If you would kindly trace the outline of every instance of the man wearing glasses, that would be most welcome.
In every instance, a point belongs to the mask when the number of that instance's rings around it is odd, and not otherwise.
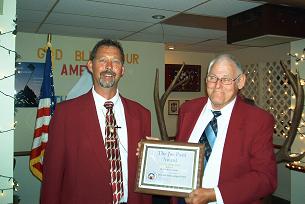
[[[274,119],[272,115],[256,106],[248,104],[241,99],[238,95],[239,90],[245,86],[246,77],[239,62],[230,55],[225,54],[217,57],[210,63],[206,80],[206,84],[208,97],[203,97],[189,101],[183,104],[179,110],[178,129],[176,141],[195,143],[205,143],[204,173],[202,187],[197,189],[192,192],[185,198],[185,202],[191,204],[217,203],[234,204],[245,203],[250,204],[261,203],[261,199],[272,193],[276,189],[277,183],[277,175],[276,164],[272,141],[274,123]]]

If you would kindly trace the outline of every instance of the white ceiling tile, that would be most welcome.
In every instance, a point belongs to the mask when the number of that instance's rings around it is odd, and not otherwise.
[[[224,52],[232,50],[241,49],[246,47],[244,46],[238,46],[227,44],[226,40],[209,40],[204,42],[198,43],[192,46],[192,48],[199,50],[202,50],[214,52],[218,51],[219,52]]]
[[[17,9],[18,16],[17,17],[17,24],[19,20],[25,22],[33,22],[31,23],[37,22],[41,22],[45,17],[47,13],[46,11],[37,11],[22,9]]]
[[[150,27],[142,31],[144,33],[154,33],[161,34],[164,32],[165,37],[166,36],[177,36],[184,37],[201,38],[202,40],[209,39],[214,39],[221,38],[225,36],[226,36],[226,31],[213,30],[209,29],[204,29],[188,27],[177,26],[164,24],[157,24],[155,25]]]
[[[209,29],[204,29],[188,27],[176,26],[168,25],[164,25],[164,30],[166,34],[170,35],[174,35],[191,37],[207,39],[214,39],[219,38],[225,35],[226,35],[226,31],[213,30]]]
[[[159,14],[163,15],[167,18],[177,14],[177,12],[170,11],[145,8],[133,6],[120,5],[116,4],[104,3],[94,1],[70,0],[66,0],[64,1],[60,1],[54,10],[54,12],[67,13],[77,14],[82,15],[94,16],[110,18],[119,19],[130,20],[134,21],[147,22],[155,23],[161,20],[151,18],[154,15]]]
[[[114,4],[129,5],[138,7],[149,8],[160,9],[164,10],[177,11],[183,11],[193,7],[197,5],[202,4],[203,0],[143,0],[123,0],[125,1],[119,0],[88,0],[86,1],[99,2],[106,2]]]
[[[56,24],[65,25],[91,27],[91,28],[102,29],[117,30],[134,32],[142,29],[150,25],[151,25],[151,23],[139,22],[123,20],[111,19],[98,17],[82,16],[72,14],[52,13],[48,18],[46,22],[46,23],[51,24]]]
[[[180,36],[174,35],[169,35],[167,34],[163,36],[163,34],[161,33],[147,33],[139,32],[141,33],[136,33],[122,39],[125,40],[135,40],[140,39],[143,41],[153,42],[166,43],[178,43],[191,44],[199,42],[203,40],[203,38],[189,37]]]
[[[162,43],[163,41],[162,35],[150,34],[144,33],[146,34],[142,33],[136,33],[134,34],[133,34],[127,37],[125,37],[121,40],[132,41],[138,41],[153,42]]]
[[[53,5],[56,1],[57,0],[17,0],[16,3],[17,10],[18,9],[27,9],[41,11],[47,11],[51,9]]]
[[[186,12],[187,13],[201,15],[209,16],[226,17],[236,14],[241,12],[258,6],[264,4],[262,3],[258,3],[250,2],[235,0],[211,0],[213,1],[208,1],[208,2],[192,9]]]
[[[39,33],[49,33],[63,35],[73,36],[77,37],[81,37],[85,35],[88,37],[103,38],[120,39],[124,36],[131,33],[127,32],[119,31],[102,29],[88,28],[86,28],[78,26],[64,26],[58,25],[44,24],[39,31]]]
[[[31,33],[35,33],[38,28],[40,24],[40,23],[23,22],[20,22],[18,21],[17,31],[27,32]]]
[[[199,42],[208,40],[209,39],[215,39],[220,38],[226,35],[226,31],[220,31],[204,29],[191,28],[185,27],[166,25],[162,25],[158,24],[151,27],[133,35],[125,39],[129,40],[133,40],[146,39],[150,42],[154,40],[159,40],[156,42],[173,43],[187,43],[191,44]],[[148,37],[143,37],[146,35]],[[162,29],[163,26],[163,31]]]
[[[178,43],[189,44],[193,44],[201,41],[204,40],[204,37],[201,38],[197,37],[198,38],[194,37],[185,37],[173,35],[166,35],[164,39],[164,42],[169,43]]]

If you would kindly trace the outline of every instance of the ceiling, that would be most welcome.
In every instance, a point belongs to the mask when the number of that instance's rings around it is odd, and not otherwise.
[[[305,8],[305,4],[304,0],[266,0],[262,1],[246,0],[17,0],[17,32],[23,32],[45,34],[49,33],[59,35],[99,38],[108,38],[127,41],[141,41],[165,43],[167,49],[173,45],[177,51],[208,52],[216,53],[245,48],[247,46],[228,45],[226,39],[226,18],[230,16],[266,3],[286,4]],[[155,19],[151,17],[155,15],[163,15],[165,19]]]

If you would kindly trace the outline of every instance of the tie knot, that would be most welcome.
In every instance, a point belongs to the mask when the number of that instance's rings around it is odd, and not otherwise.
[[[219,117],[221,115],[221,111],[212,111],[213,114],[215,118]]]
[[[107,109],[109,109],[113,108],[113,104],[114,106],[113,102],[109,101],[107,101],[104,103],[104,107]]]

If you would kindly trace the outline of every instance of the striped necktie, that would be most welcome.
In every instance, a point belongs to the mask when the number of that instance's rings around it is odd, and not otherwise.
[[[113,204],[118,204],[123,195],[123,180],[122,169],[121,158],[119,149],[119,145],[117,131],[116,126],[117,126],[113,111],[113,103],[110,101],[106,101],[104,105],[107,110],[106,117],[106,126],[105,131],[106,135],[105,144],[107,157],[110,163],[110,169],[111,181],[113,193]]]
[[[205,159],[207,163],[211,154],[214,143],[215,142],[218,130],[217,121],[217,116],[218,118],[221,114],[221,112],[219,111],[212,111],[213,115],[214,115],[212,119],[208,124],[199,140],[199,143],[201,143],[205,144]]]

